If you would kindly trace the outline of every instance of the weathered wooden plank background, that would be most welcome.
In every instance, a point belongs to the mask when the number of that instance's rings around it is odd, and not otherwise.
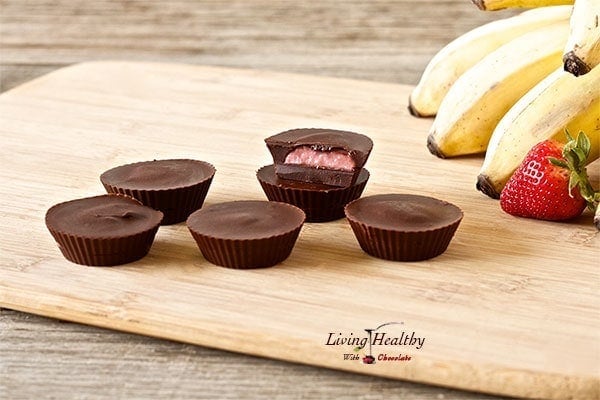
[[[108,0],[0,0],[0,91],[5,91],[37,76],[76,62],[103,59],[151,60],[255,68],[414,84],[430,57],[447,42],[461,33],[482,23],[510,13],[481,13],[467,0],[402,0],[340,1],[197,0],[112,1]],[[324,399],[481,399],[489,396],[297,365],[56,321],[0,308],[0,398],[125,398]]]

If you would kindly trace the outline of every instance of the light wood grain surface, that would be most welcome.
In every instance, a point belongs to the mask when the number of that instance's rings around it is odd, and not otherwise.
[[[0,278],[0,305],[49,316],[229,350],[374,375],[519,396],[585,400],[599,394],[594,373],[598,360],[595,350],[600,324],[596,317],[600,302],[591,284],[600,278],[596,267],[598,238],[589,213],[567,224],[513,218],[501,211],[496,202],[480,194],[472,187],[482,160],[476,157],[443,161],[429,155],[424,142],[431,121],[412,117],[396,100],[408,96],[411,86],[250,70],[159,63],[93,62],[65,68],[0,95],[0,118],[6,143],[0,155],[11,167],[0,174],[3,193],[20,192],[20,197],[6,197],[0,205],[4,273]],[[446,254],[420,263],[395,263],[367,256],[360,250],[346,220],[305,226],[291,257],[276,268],[243,272],[213,266],[201,257],[184,224],[162,227],[150,254],[139,262],[117,268],[76,267],[62,258],[41,222],[47,209],[57,202],[102,192],[97,174],[113,166],[140,159],[186,157],[210,161],[218,170],[205,203],[244,199],[265,199],[255,177],[256,168],[272,162],[262,140],[270,131],[279,132],[291,126],[324,126],[367,133],[376,145],[367,165],[372,175],[365,191],[369,195],[394,192],[415,193],[443,198],[459,206],[466,216]],[[375,355],[410,354],[410,362],[379,362],[371,366],[342,357],[356,346],[327,346],[328,334],[361,337],[365,328],[391,321],[403,322],[383,331],[390,336],[412,335],[432,341],[426,347],[373,345]],[[556,234],[565,238],[559,249],[552,243]],[[564,346],[567,331],[569,351],[554,357]],[[578,263],[569,265],[568,255],[578,253]],[[561,296],[550,305],[547,299]],[[598,179],[594,168],[590,179]]]
[[[257,1],[165,1],[161,2],[109,1],[1,1],[0,6],[0,85],[4,91],[34,77],[74,62],[107,58],[120,59],[177,61],[204,64],[250,67],[414,84],[429,57],[452,37],[498,15],[480,13],[467,1],[378,1],[362,2],[340,1],[283,2]],[[338,398],[477,399],[487,396],[249,357],[193,346],[54,321],[8,310],[0,310],[0,395],[9,398],[258,398]]]

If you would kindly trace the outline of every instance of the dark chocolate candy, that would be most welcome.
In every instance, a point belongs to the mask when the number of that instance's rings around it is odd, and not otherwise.
[[[417,261],[432,258],[444,252],[448,246],[463,217],[462,211],[456,206],[450,203],[430,197],[407,194],[381,194],[362,198],[349,203],[345,209],[346,216],[362,249],[369,254],[380,258],[397,261]]]
[[[201,252],[208,261],[214,264],[231,268],[258,268],[272,266],[286,259],[290,254],[306,217],[302,210],[294,206],[279,202],[257,201],[235,201],[211,205],[194,212],[187,220],[187,225]]]
[[[141,258],[148,253],[163,216],[161,212],[142,205],[139,201],[129,197],[118,195],[104,195],[74,200],[58,204],[50,208],[46,214],[46,225],[59,246],[60,250],[67,259],[78,264],[102,266],[124,264]]]
[[[268,199],[274,201],[281,201],[300,207],[306,214],[306,222],[327,222],[344,217],[344,207],[347,203],[360,197],[369,178],[369,172],[364,167],[360,172],[359,177],[353,185],[346,187],[340,187],[283,179],[277,176],[273,165],[263,167],[257,171],[257,177]]]
[[[103,173],[100,178],[101,182],[109,193],[120,193],[136,198],[144,204],[164,213],[163,225],[173,224],[184,221],[193,212],[202,206],[215,173],[214,167],[210,164],[202,161],[186,159],[174,159],[170,160],[155,160],[124,165],[113,168]]]
[[[273,157],[276,172],[279,177],[284,179],[323,184],[332,186],[343,187],[351,186],[355,182],[367,159],[372,149],[373,143],[370,138],[364,135],[352,132],[339,130],[310,128],[289,130],[264,139]]]

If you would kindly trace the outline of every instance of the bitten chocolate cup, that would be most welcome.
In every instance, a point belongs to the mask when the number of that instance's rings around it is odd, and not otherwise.
[[[213,264],[229,268],[242,269],[271,267],[285,260],[290,255],[305,220],[305,214],[301,209],[285,203],[264,201],[234,201],[207,206],[193,213],[187,220],[187,225],[203,256]]]
[[[216,170],[212,165],[204,161],[185,159],[171,159],[140,162],[118,166],[104,172],[100,177],[101,181],[108,193],[118,193],[130,196],[140,201],[146,205],[164,213],[163,225],[175,224],[184,221],[193,212],[202,207]]]
[[[64,202],[53,206],[47,211],[45,219],[46,226],[57,243],[61,252],[67,260],[79,264],[93,266],[110,266],[123,264],[135,261],[145,256],[149,251],[163,216],[161,212],[145,206],[135,199],[126,196],[109,194]]]
[[[378,258],[395,261],[419,261],[428,259],[438,256],[446,250],[454,235],[463,217],[462,211],[456,206],[450,203],[430,197],[406,194],[383,194],[362,198],[349,203],[345,208],[346,216],[361,248],[367,253]]]
[[[372,140],[363,134],[347,131],[317,128],[302,128],[288,130],[266,138],[265,142],[273,157],[275,168],[275,173],[282,179],[342,187],[353,186],[358,178],[364,165],[368,158],[373,146]]]
[[[257,177],[268,199],[272,201],[284,202],[301,208],[305,213],[307,222],[326,222],[336,220],[344,217],[344,205],[360,197],[365,188],[370,175],[367,169],[362,169],[356,182],[351,186],[342,188],[333,186],[281,179],[275,174],[274,164],[263,167],[257,171]]]

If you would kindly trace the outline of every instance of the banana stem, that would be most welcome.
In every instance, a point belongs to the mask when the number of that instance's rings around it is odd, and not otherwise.
[[[589,66],[576,55],[574,51],[570,51],[563,56],[564,70],[571,73],[575,76],[583,75],[589,72],[590,70]]]

